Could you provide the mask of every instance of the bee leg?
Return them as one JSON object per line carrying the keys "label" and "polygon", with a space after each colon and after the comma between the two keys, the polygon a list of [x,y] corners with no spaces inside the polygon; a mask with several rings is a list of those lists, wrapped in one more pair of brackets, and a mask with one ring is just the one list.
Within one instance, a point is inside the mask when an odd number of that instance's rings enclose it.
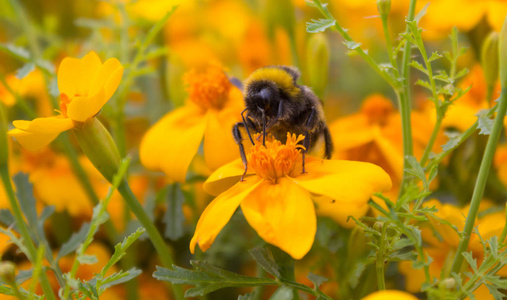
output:
{"label": "bee leg", "polygon": [[256,145],[255,144],[252,137],[250,132],[249,127],[247,124],[246,117],[245,119],[244,112],[248,110],[248,108],[246,108],[241,112],[241,116],[243,121],[243,125],[246,129],[247,134],[252,144],[252,145]]}
{"label": "bee leg", "polygon": [[334,149],[332,138],[328,127],[326,125],[323,130],[324,137],[325,151],[324,158],[329,159],[331,158],[333,151],[333,147]]}
{"label": "bee leg", "polygon": [[312,108],[307,119],[305,126],[306,128],[305,137],[303,141],[304,150],[302,152],[302,174],[306,173],[305,166],[305,156],[309,149],[311,141],[310,133],[309,129],[314,127],[314,122],[315,122],[314,118],[315,112],[315,107],[312,107]]}
{"label": "bee leg", "polygon": [[267,133],[266,132],[266,117],[264,109],[263,109],[259,107],[258,108],[261,112],[262,113],[263,129],[262,128],[263,134],[263,146],[265,146],[265,142]]}
{"label": "bee leg", "polygon": [[238,126],[242,126],[246,127],[245,123],[239,122],[234,124],[232,132],[235,141],[238,145],[239,146],[240,154],[244,167],[244,172],[241,177],[241,181],[243,181],[248,169],[248,163],[245,152],[244,146],[242,142],[242,138],[241,133]]}

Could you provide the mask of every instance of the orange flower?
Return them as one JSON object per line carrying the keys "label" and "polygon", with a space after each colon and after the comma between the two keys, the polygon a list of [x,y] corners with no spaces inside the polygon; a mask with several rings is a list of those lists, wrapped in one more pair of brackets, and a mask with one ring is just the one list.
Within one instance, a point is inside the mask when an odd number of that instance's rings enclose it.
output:
{"label": "orange flower", "polygon": [[15,129],[9,131],[9,135],[15,137],[22,146],[32,151],[37,151],[51,142],[62,132],[76,127],[95,116],[115,92],[122,78],[123,68],[117,59],[111,58],[102,63],[96,53],[90,52],[81,59],[67,58],[63,59],[58,70],[58,87],[61,93],[60,102],[60,115],[46,118],[37,118],[31,121],[18,120],[13,122]]}
{"label": "orange flower", "polygon": [[278,247],[296,259],[301,259],[312,247],[316,231],[316,220],[315,209],[312,199],[313,195],[325,196],[345,204],[366,203],[373,193],[391,189],[391,179],[380,167],[368,163],[349,161],[325,160],[307,156],[305,166],[306,172],[302,175],[302,158],[299,150],[303,147],[298,144],[305,137],[288,134],[285,145],[269,136],[264,146],[259,142],[252,146],[248,159],[250,168],[243,181],[239,181],[244,171],[242,161],[239,159],[222,167],[213,173],[204,184],[204,189],[209,193],[218,196],[210,203],[201,216],[189,247],[193,254],[197,243],[204,252],[209,248],[221,230],[229,220],[239,205],[247,221],[265,241]]}
{"label": "orange flower", "polygon": [[152,127],[147,132],[140,145],[140,158],[143,165],[150,169],[163,171],[172,179],[179,182],[183,182],[188,168],[199,147],[204,135],[204,156],[208,167],[213,170],[234,159],[239,157],[239,151],[235,143],[231,132],[233,124],[241,119],[240,113],[244,106],[243,97],[240,90],[232,85],[219,64],[215,63],[208,66],[204,71],[200,72],[193,70],[187,73],[184,78],[189,96],[186,105],[167,114]]}

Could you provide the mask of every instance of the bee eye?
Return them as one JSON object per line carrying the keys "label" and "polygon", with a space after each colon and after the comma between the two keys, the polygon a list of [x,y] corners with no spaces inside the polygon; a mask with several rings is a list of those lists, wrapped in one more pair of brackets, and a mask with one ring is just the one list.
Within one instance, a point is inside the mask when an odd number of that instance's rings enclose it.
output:
{"label": "bee eye", "polygon": [[266,101],[270,100],[271,96],[271,91],[267,88],[265,88],[261,90],[258,94],[260,97],[261,98]]}

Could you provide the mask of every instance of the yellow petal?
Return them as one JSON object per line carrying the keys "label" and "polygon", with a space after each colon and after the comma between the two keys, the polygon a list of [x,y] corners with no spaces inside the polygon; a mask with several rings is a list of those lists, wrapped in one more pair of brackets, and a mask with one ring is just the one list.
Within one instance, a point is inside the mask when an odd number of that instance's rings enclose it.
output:
{"label": "yellow petal", "polygon": [[349,221],[349,215],[357,219],[364,216],[367,212],[369,208],[368,203],[354,203],[346,202],[338,200],[334,200],[328,197],[322,196],[312,198],[316,204],[317,208],[317,214],[320,216],[326,216],[331,218],[342,226],[346,228],[353,228],[356,224],[351,218]]}
{"label": "yellow petal", "polygon": [[78,82],[76,74],[79,74],[82,70],[82,64],[81,60],[76,58],[67,57],[62,60],[58,69],[57,80],[58,88],[60,92],[69,96],[74,96],[77,92],[77,88]]}
{"label": "yellow petal", "polygon": [[172,179],[179,182],[184,182],[187,170],[201,143],[205,129],[206,121],[202,112],[195,106],[189,104],[166,115],[148,130],[143,139],[140,146],[140,158],[143,165],[150,169],[163,171]]}
{"label": "yellow petal", "polygon": [[240,112],[229,110],[223,111],[209,110],[208,115],[206,129],[204,136],[204,154],[207,166],[213,171],[227,163],[232,161],[240,157],[239,147],[235,142],[233,138],[232,131],[233,126],[238,120],[238,116],[240,116]]}
{"label": "yellow petal", "polygon": [[74,97],[67,107],[67,114],[70,119],[80,122],[84,122],[88,119],[94,117],[101,109],[107,100],[105,100],[105,91],[103,87],[98,93],[90,97]]}
{"label": "yellow petal", "polygon": [[19,120],[13,121],[13,125],[18,129],[29,132],[33,133],[44,134],[48,134],[59,133],[70,129],[74,127],[74,123],[71,119],[60,116],[54,116],[56,117],[38,118],[31,121]]}
{"label": "yellow petal", "polygon": [[316,231],[316,218],[314,205],[310,195],[307,191],[286,178],[281,178],[275,185],[266,180],[262,180],[260,185],[247,196],[241,204],[241,207],[246,219],[259,235],[263,239],[267,242],[278,247],[290,255],[295,259],[300,259],[306,255],[313,245]]}
{"label": "yellow petal", "polygon": [[[221,167],[211,174],[206,181],[203,186],[204,190],[208,193],[212,195],[218,195],[228,189],[239,181],[244,172],[244,167],[243,163],[241,159],[238,159]],[[249,180],[253,180],[250,175],[255,174],[255,171],[251,167],[247,169],[247,173],[244,178],[245,181]]]}
{"label": "yellow petal", "polygon": [[305,189],[315,194],[326,196],[339,201],[344,202],[366,203],[370,198],[373,193],[387,191],[391,189],[392,183],[388,174],[380,167],[370,163],[341,160],[326,160],[309,158],[306,167],[307,173],[303,174],[291,179]]}
{"label": "yellow petal", "polygon": [[99,92],[102,87],[106,88],[105,89],[105,101],[107,102],[111,97],[119,86],[123,73],[123,67],[119,61],[115,58],[108,58],[100,68],[97,75],[91,84],[90,91],[89,95],[93,95]]}
{"label": "yellow petal", "polygon": [[25,148],[30,151],[37,151],[41,149],[47,145],[58,136],[59,132],[49,133],[34,133],[25,131],[18,129],[13,129],[8,132],[9,136],[15,137],[18,142]]}
{"label": "yellow petal", "polygon": [[199,220],[193,237],[190,243],[190,249],[191,253],[194,253],[195,247],[198,244],[202,251],[207,251],[221,230],[227,223],[230,219],[235,211],[243,200],[259,185],[261,181],[251,181],[247,181],[239,182],[228,190],[217,197],[206,207]]}
{"label": "yellow petal", "polygon": [[[90,52],[84,56],[81,60],[82,66],[81,72],[77,74],[75,72],[74,78],[78,79],[77,88],[77,94],[84,96],[88,96],[89,97],[94,95],[90,94],[90,90],[93,79],[96,78],[100,68],[101,68],[102,64],[101,60],[95,52]],[[73,96],[72,94],[67,96]]]}
{"label": "yellow petal", "polygon": [[418,299],[414,296],[410,294],[403,291],[393,290],[385,290],[381,291],[378,291],[371,294],[370,294],[362,299],[363,300],[416,300]]}

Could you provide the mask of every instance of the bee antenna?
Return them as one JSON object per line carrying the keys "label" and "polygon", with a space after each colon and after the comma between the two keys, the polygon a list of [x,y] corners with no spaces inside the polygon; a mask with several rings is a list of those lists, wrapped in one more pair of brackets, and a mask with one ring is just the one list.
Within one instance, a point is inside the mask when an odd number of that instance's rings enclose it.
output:
{"label": "bee antenna", "polygon": [[241,112],[241,116],[243,121],[244,126],[246,129],[247,134],[252,144],[252,145],[256,145],[255,144],[252,137],[247,123],[244,114],[245,111],[248,111],[248,108],[246,108]]}

